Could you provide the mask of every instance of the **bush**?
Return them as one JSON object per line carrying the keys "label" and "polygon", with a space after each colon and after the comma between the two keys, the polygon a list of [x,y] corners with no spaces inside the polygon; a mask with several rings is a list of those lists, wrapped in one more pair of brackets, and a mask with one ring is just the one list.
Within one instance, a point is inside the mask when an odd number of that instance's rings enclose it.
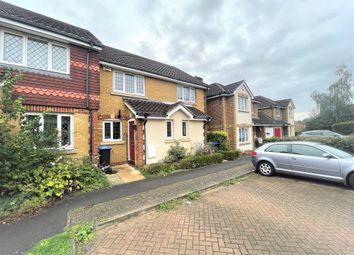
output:
{"label": "bush", "polygon": [[200,143],[196,143],[194,147],[194,155],[197,156],[208,155],[213,153],[215,151],[211,148],[213,147],[209,144],[205,144],[204,142],[198,142]]}
{"label": "bush", "polygon": [[346,121],[348,122],[343,122],[337,123],[332,125],[332,129],[336,132],[337,132],[343,135],[349,135],[353,133],[354,133],[354,121]]}
{"label": "bush", "polygon": [[221,163],[223,159],[223,155],[220,153],[213,153],[215,154],[200,156],[192,156],[182,159],[179,163],[179,168],[184,169],[190,169],[197,168],[208,165],[219,163]]}
{"label": "bush", "polygon": [[217,152],[222,154],[223,155],[223,159],[228,160],[234,160],[240,156],[240,151],[238,150],[232,150],[230,151],[217,151]]}
{"label": "bush", "polygon": [[230,144],[228,136],[226,132],[222,131],[210,131],[209,133],[208,131],[207,138],[208,142],[215,142],[219,143],[219,145],[218,149],[223,150],[229,150]]}
{"label": "bush", "polygon": [[176,163],[153,163],[155,164],[150,164],[145,166],[140,169],[140,172],[145,176],[151,176],[164,175],[174,171],[178,169],[178,164]]}
{"label": "bush", "polygon": [[303,141],[316,142],[334,147],[345,151],[349,153],[354,154],[354,136],[340,137],[303,137],[299,136],[301,137],[288,137],[280,139],[280,138],[275,139],[273,138],[264,140],[265,143],[269,142],[280,141]]}
{"label": "bush", "polygon": [[181,144],[177,142],[175,145],[170,146],[170,147],[167,153],[168,155],[165,159],[164,161],[167,163],[170,163],[177,162],[181,159],[185,157],[187,153],[187,149],[180,145]]}

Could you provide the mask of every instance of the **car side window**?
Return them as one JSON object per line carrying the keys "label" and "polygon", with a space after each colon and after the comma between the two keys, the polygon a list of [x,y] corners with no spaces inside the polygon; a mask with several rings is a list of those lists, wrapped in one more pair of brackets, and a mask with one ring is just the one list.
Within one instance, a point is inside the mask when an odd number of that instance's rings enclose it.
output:
{"label": "car side window", "polygon": [[318,157],[323,157],[324,152],[323,151],[312,146],[306,145],[292,145],[292,153],[294,154],[307,156]]}
{"label": "car side window", "polygon": [[288,145],[286,144],[275,144],[270,146],[264,151],[268,152],[281,153],[288,153]]}
{"label": "car side window", "polygon": [[308,132],[309,135],[318,136],[323,135],[321,134],[323,133],[319,132],[313,131],[315,132]]}

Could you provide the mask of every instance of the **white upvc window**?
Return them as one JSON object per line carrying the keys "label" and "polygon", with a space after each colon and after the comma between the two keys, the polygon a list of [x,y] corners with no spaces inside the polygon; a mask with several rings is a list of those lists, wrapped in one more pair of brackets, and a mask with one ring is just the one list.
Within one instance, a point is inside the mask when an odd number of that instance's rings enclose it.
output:
{"label": "white upvc window", "polygon": [[69,53],[69,48],[63,45],[40,38],[6,30],[0,30],[0,40],[1,44],[0,49],[0,61],[7,64],[11,64],[38,69],[68,74],[69,72]]}
{"label": "white upvc window", "polygon": [[103,141],[122,141],[122,128],[121,121],[117,120],[105,120],[107,121],[103,121],[103,128],[102,126],[103,133],[102,131],[103,137]]}
{"label": "white upvc window", "polygon": [[177,88],[177,97],[178,101],[193,102],[194,104],[195,100],[195,88],[187,86],[178,85]]}
{"label": "white upvc window", "polygon": [[238,96],[238,110],[241,111],[248,111],[248,97],[244,96]]}
{"label": "white upvc window", "polygon": [[144,76],[136,75],[119,71],[115,71],[113,77],[113,91],[115,92],[131,94],[139,95],[144,96],[145,94],[145,80]]}
{"label": "white upvc window", "polygon": [[171,139],[173,138],[173,121],[171,120],[167,120],[166,123],[166,138]]}
{"label": "white upvc window", "polygon": [[291,107],[290,106],[288,110],[289,112],[289,117],[292,118],[294,117],[294,109]]}
{"label": "white upvc window", "polygon": [[245,143],[249,141],[248,130],[248,128],[239,128],[238,131],[239,131],[239,135],[238,139],[240,143]]}
{"label": "white upvc window", "polygon": [[59,147],[63,149],[74,149],[74,130],[73,115],[69,114],[54,114],[56,113],[44,114],[31,112],[25,113],[27,121],[35,117],[39,117],[40,129],[44,131],[50,132],[51,130],[56,129],[58,133],[58,139]]}
{"label": "white upvc window", "polygon": [[188,122],[186,121],[182,121],[182,137],[187,137],[188,135]]}

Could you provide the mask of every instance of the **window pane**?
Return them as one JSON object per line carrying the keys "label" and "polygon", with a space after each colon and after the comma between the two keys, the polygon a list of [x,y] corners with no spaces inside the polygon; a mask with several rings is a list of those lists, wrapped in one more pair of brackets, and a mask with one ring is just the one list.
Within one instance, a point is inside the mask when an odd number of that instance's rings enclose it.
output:
{"label": "window pane", "polygon": [[267,152],[285,153],[287,153],[287,147],[289,147],[285,144],[276,144],[278,145],[273,145],[266,149]]}
{"label": "window pane", "polygon": [[182,136],[187,136],[187,123],[186,122],[182,122]]}
{"label": "window pane", "polygon": [[134,82],[134,76],[132,75],[125,74],[125,92],[130,93],[135,93]]}
{"label": "window pane", "polygon": [[168,121],[167,124],[167,137],[172,137],[172,122]]}
{"label": "window pane", "polygon": [[123,91],[123,73],[119,72],[115,72],[114,90],[117,91]]}
{"label": "window pane", "polygon": [[183,100],[185,101],[189,101],[190,100],[189,93],[189,88],[187,87],[183,87]]}
{"label": "window pane", "polygon": [[8,33],[4,33],[4,61],[16,63],[21,64],[23,61],[23,39],[21,36],[13,35]]}
{"label": "window pane", "polygon": [[116,140],[120,140],[121,138],[120,131],[121,133],[120,129],[121,131],[121,123],[119,122],[113,122],[113,139]]}
{"label": "window pane", "polygon": [[144,94],[144,77],[142,76],[136,76],[136,81],[137,89],[136,93],[140,94]]}
{"label": "window pane", "polygon": [[61,145],[63,146],[67,145],[71,145],[71,127],[70,122],[71,124],[71,118],[68,116],[62,116],[61,119],[61,135],[60,133],[61,139]]}
{"label": "window pane", "polygon": [[104,139],[111,139],[111,123],[104,123]]}
{"label": "window pane", "polygon": [[191,102],[195,102],[195,89],[194,88],[190,88],[190,100]]}
{"label": "window pane", "polygon": [[27,57],[27,62],[29,67],[32,67],[42,69],[48,69],[48,43],[34,39],[28,38]]}
{"label": "window pane", "polygon": [[178,100],[183,100],[183,90],[182,92],[183,88],[182,86],[178,86],[177,89],[178,96]]}
{"label": "window pane", "polygon": [[318,149],[311,146],[303,145],[292,145],[292,153],[302,155],[308,156],[321,157],[324,153],[323,151]]}
{"label": "window pane", "polygon": [[44,131],[53,132],[53,130],[57,128],[57,115],[45,115],[44,118]]}
{"label": "window pane", "polygon": [[67,72],[67,48],[55,45],[52,45],[52,69],[58,71]]}

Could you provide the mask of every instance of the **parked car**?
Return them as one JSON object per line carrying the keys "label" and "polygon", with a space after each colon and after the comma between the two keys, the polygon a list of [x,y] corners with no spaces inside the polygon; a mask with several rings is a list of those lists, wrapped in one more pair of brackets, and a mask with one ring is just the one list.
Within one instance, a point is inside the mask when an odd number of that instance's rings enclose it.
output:
{"label": "parked car", "polygon": [[256,169],[261,175],[270,176],[277,172],[282,173],[327,180],[344,183],[354,188],[354,157],[350,154],[330,146],[312,142],[276,142],[274,143],[267,143],[255,150],[252,154],[252,162]]}
{"label": "parked car", "polygon": [[300,134],[300,136],[313,137],[342,137],[344,136],[340,134],[329,130],[312,130],[310,131],[305,131]]}

